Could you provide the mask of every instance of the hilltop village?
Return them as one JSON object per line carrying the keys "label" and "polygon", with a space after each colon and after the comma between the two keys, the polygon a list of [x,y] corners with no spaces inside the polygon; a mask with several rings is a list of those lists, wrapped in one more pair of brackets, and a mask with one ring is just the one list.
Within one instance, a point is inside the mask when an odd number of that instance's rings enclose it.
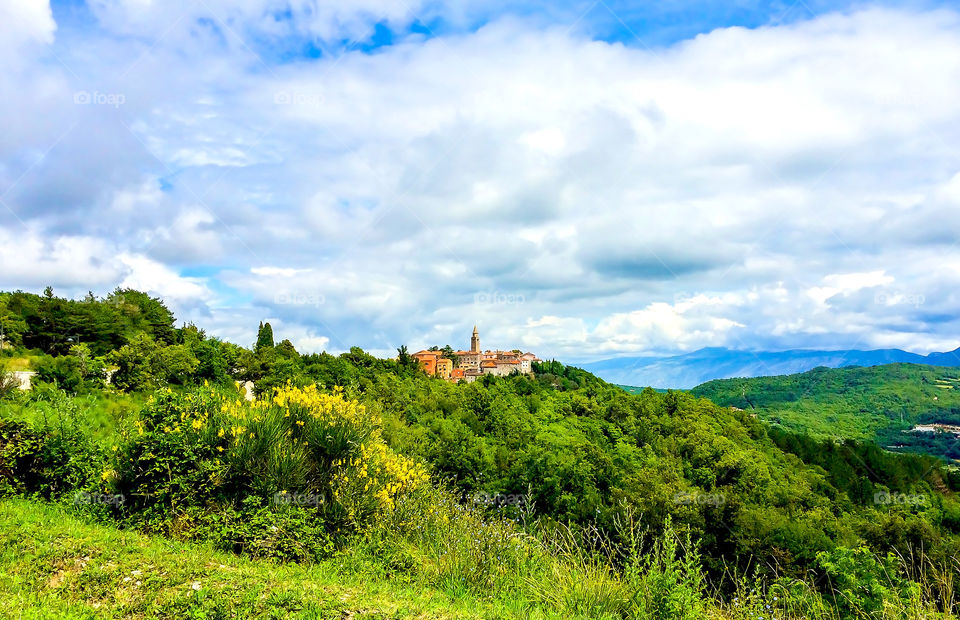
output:
{"label": "hilltop village", "polygon": [[469,351],[462,350],[450,352],[437,349],[420,351],[411,355],[419,361],[421,367],[427,374],[434,375],[452,382],[464,382],[469,383],[484,375],[505,376],[515,373],[532,374],[532,363],[539,360],[535,354],[529,352],[493,350],[481,351],[478,330],[474,325]]}

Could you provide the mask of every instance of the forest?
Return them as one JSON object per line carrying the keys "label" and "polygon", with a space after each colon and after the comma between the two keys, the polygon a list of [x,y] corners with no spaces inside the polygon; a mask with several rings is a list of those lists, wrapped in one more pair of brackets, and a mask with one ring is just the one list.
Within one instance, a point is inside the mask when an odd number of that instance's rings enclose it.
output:
{"label": "forest", "polygon": [[820,368],[794,375],[710,381],[693,389],[691,393],[708,398],[721,405],[747,410],[774,425],[822,439],[856,439],[874,443],[896,451],[939,456],[949,462],[960,457],[960,443],[957,436],[948,432],[909,432],[916,424],[956,424],[960,419],[960,373],[956,368],[911,364],[889,364],[875,367]]}
{"label": "forest", "polygon": [[[869,440],[886,419],[918,420],[925,414],[911,390],[941,394],[942,406],[952,406],[952,390],[936,387],[950,379],[939,371],[909,366],[710,383],[690,392],[627,391],[559,361],[536,363],[534,376],[485,377],[471,384],[454,384],[425,375],[400,345],[395,359],[380,359],[356,348],[341,354],[300,354],[288,339],[277,342],[270,323],[259,324],[257,341],[248,347],[223,341],[190,324],[179,326],[162,300],[134,290],[118,290],[104,298],[65,299],[46,293],[0,293],[3,368],[36,371],[33,390],[19,391],[7,372],[0,381],[0,492],[7,500],[64,507],[73,519],[172,540],[204,544],[250,560],[324,566],[332,561],[345,572],[370,571],[391,584],[420,584],[455,598],[497,606],[491,617],[728,618],[838,618],[953,617],[960,588],[955,579],[960,555],[960,476],[937,457],[884,450]],[[181,603],[198,612],[245,609],[223,592]],[[852,413],[851,393],[871,415],[864,421]],[[249,403],[237,385],[251,380],[256,399]],[[151,618],[147,601],[130,612]],[[78,585],[77,609],[87,604]],[[845,438],[830,430],[851,428]]]}

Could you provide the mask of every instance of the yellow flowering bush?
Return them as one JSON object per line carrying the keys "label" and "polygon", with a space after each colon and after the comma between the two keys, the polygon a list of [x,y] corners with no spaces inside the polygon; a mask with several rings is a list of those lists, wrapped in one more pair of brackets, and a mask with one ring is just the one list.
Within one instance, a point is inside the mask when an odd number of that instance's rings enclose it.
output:
{"label": "yellow flowering bush", "polygon": [[421,465],[392,451],[381,438],[379,417],[359,403],[346,398],[338,387],[331,393],[320,392],[314,385],[303,387],[288,385],[276,390],[272,397],[249,403],[238,400],[224,402],[217,413],[208,420],[200,416],[183,419],[193,427],[196,420],[202,420],[204,432],[224,445],[224,458],[231,470],[261,495],[298,492],[316,494],[325,498],[324,509],[332,521],[344,526],[356,526],[381,511],[394,509],[397,497],[414,490],[429,480],[428,472]]}
{"label": "yellow flowering bush", "polygon": [[377,512],[395,509],[397,498],[424,485],[429,479],[429,475],[423,467],[410,459],[395,453],[386,446],[379,437],[375,436],[373,441],[362,443],[358,454],[354,458],[340,459],[333,463],[332,492],[334,500],[346,510],[346,516],[350,521],[358,522]]}
{"label": "yellow flowering bush", "polygon": [[424,467],[392,451],[382,439],[379,417],[357,402],[346,398],[340,389],[326,394],[314,386],[302,387],[287,385],[269,397],[251,403],[224,392],[205,387],[189,393],[159,390],[134,425],[124,449],[116,453],[118,488],[135,498],[131,508],[161,515],[216,505],[232,510],[280,510],[294,506],[310,521],[334,535],[363,529],[379,516],[395,510],[399,500],[430,480]]}

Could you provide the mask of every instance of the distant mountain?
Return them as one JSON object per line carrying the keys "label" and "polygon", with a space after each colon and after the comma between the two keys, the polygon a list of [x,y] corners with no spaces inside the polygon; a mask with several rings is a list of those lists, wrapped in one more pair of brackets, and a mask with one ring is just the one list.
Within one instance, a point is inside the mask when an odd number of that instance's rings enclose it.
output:
{"label": "distant mountain", "polygon": [[909,363],[956,367],[960,366],[960,348],[951,352],[922,355],[897,349],[824,351],[812,350],[795,350],[776,352],[756,352],[718,348],[705,348],[688,354],[669,357],[625,357],[605,360],[579,365],[583,368],[612,383],[631,386],[663,388],[689,389],[713,379],[782,375],[800,373],[819,367],[875,366],[893,363]]}

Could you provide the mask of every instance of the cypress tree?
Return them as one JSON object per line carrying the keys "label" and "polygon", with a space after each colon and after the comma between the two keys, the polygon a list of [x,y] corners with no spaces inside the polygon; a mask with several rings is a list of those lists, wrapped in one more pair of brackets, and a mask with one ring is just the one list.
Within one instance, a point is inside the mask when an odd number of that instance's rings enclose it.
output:
{"label": "cypress tree", "polygon": [[271,348],[275,347],[272,328],[269,322],[265,323],[261,323],[258,331],[257,342],[254,350],[258,352],[266,348]]}

